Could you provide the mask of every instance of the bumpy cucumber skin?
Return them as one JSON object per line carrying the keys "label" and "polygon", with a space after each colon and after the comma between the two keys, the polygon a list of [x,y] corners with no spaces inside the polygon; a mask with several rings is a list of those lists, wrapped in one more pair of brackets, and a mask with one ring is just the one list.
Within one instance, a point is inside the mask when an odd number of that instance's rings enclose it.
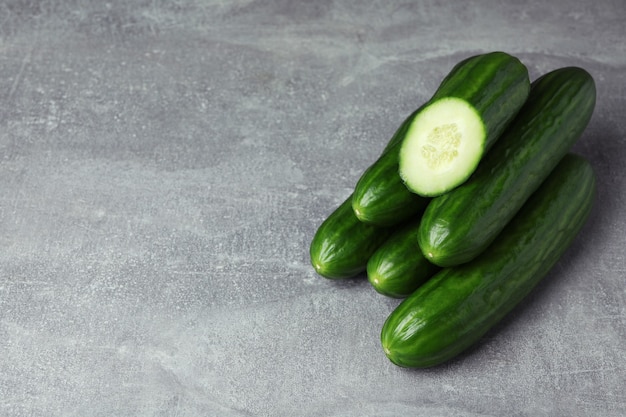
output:
{"label": "bumpy cucumber skin", "polygon": [[418,213],[423,211],[430,199],[410,192],[404,184],[398,173],[398,165],[400,144],[398,143],[380,156],[378,160],[366,170],[357,183],[353,194],[352,207],[357,217],[363,222],[381,226],[393,226],[409,219]]}
{"label": "bumpy cucumber skin", "polygon": [[317,230],[310,244],[310,260],[317,273],[325,278],[334,279],[340,279],[351,278],[365,271],[369,258],[380,245],[392,234],[392,228],[383,228],[363,223],[356,218],[351,206],[352,196],[351,194],[341,205],[324,220]]}
{"label": "bumpy cucumber skin", "polygon": [[[528,70],[519,59],[506,53],[497,51],[470,57],[458,63],[444,79],[435,93],[428,103],[422,107],[422,111],[440,100],[453,97],[463,100],[472,106],[481,118],[485,132],[482,148],[474,163],[454,181],[436,191],[428,191],[416,189],[403,176],[406,167],[413,163],[410,152],[406,151],[401,147],[399,157],[399,173],[405,185],[411,192],[428,197],[435,197],[445,193],[465,182],[475,170],[483,156],[493,145],[511,122],[526,100],[530,90],[530,84]],[[410,126],[406,134],[411,132]]]}
{"label": "bumpy cucumber skin", "polygon": [[444,79],[429,102],[433,102],[446,97],[454,97],[463,99],[473,106],[482,117],[486,128],[485,151],[494,144],[525,102],[529,94],[530,88],[530,83],[528,71],[525,65],[517,58],[504,52],[497,51],[467,58],[456,65]]}
{"label": "bumpy cucumber skin", "polygon": [[595,106],[596,94],[595,84],[591,75],[583,69],[575,67],[565,67],[548,73],[533,82],[529,98],[510,126],[485,156],[475,172],[464,184],[449,192],[432,200],[425,211],[418,236],[419,246],[430,261],[440,266],[447,267],[467,262],[479,255],[496,237],[529,197],[549,174],[582,134],[592,115]]}
{"label": "bumpy cucumber skin", "polygon": [[378,293],[394,298],[404,298],[408,296],[437,272],[440,268],[428,261],[421,253],[417,244],[417,233],[421,216],[418,217],[397,230],[376,250],[367,263],[367,273],[368,279],[372,286]]}
{"label": "bumpy cucumber skin", "polygon": [[381,226],[393,226],[408,220],[413,216],[423,211],[429,199],[417,195],[409,191],[398,174],[399,152],[402,140],[414,117],[420,109],[418,109],[405,119],[393,136],[380,156],[362,175],[356,185],[353,193],[352,206],[357,218],[363,222]]}
{"label": "bumpy cucumber skin", "polygon": [[473,261],[456,267],[443,269],[402,302],[388,317],[381,332],[381,342],[387,357],[398,366],[423,368],[440,364],[451,359],[475,343],[522,300],[549,271],[569,246],[584,224],[591,210],[595,194],[595,176],[589,163],[579,155],[567,154],[542,185],[528,200],[524,206],[489,248]]}

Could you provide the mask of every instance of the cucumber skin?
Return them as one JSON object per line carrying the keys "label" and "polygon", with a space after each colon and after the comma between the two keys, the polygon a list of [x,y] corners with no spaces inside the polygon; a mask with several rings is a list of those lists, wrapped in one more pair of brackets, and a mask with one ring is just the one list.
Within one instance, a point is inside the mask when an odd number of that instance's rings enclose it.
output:
{"label": "cucumber skin", "polygon": [[[448,97],[457,97],[468,101],[481,115],[484,120],[488,120],[484,148],[488,149],[497,139],[527,98],[530,87],[530,83],[527,69],[517,58],[503,52],[493,52],[468,58],[456,64],[444,79],[429,102],[414,111],[400,126],[377,161],[366,170],[357,183],[353,195],[353,210],[361,221],[382,226],[390,226],[405,221],[425,207],[430,200],[429,196],[421,196],[408,188],[399,173],[400,155],[402,143],[416,116],[429,104],[437,100]],[[500,90],[496,95],[495,86]]]}
{"label": "cucumber skin", "polygon": [[331,279],[343,279],[353,277],[366,270],[367,262],[376,249],[392,234],[392,228],[383,228],[363,223],[356,218],[351,206],[352,196],[351,195],[327,217],[318,228],[311,242],[309,251],[311,263],[319,275]]}
{"label": "cucumber skin", "polygon": [[392,226],[408,220],[417,214],[422,212],[430,199],[414,194],[407,189],[398,173],[399,159],[399,154],[401,143],[414,117],[421,108],[419,108],[406,118],[390,140],[383,152],[375,162],[367,168],[358,181],[353,192],[352,206],[356,216],[363,222],[380,226]]}
{"label": "cucumber skin", "polygon": [[469,57],[457,64],[444,79],[429,102],[433,102],[446,97],[454,97],[463,99],[473,106],[485,121],[486,135],[484,150],[488,150],[497,140],[527,99],[530,89],[529,73],[525,65],[517,58],[504,52],[497,51]]}
{"label": "cucumber skin", "polygon": [[[503,52],[496,51],[467,58],[456,64],[442,82],[430,100],[421,109],[426,109],[430,104],[449,97],[459,98],[469,103],[479,114],[485,130],[485,137],[482,146],[482,150],[473,167],[456,181],[435,193],[422,193],[414,188],[403,179],[404,185],[413,193],[427,197],[434,197],[445,193],[465,182],[472,174],[485,154],[494,144],[514,118],[527,99],[530,89],[530,82],[527,68],[519,59]],[[399,171],[402,179],[402,165],[412,163],[401,146],[399,160]],[[407,134],[412,130],[408,127]]]}
{"label": "cucumber skin", "polygon": [[479,255],[492,242],[529,197],[580,137],[591,118],[595,105],[596,93],[594,80],[587,71],[576,67],[566,67],[549,72],[533,82],[528,100],[510,126],[484,158],[473,175],[463,184],[450,192],[432,199],[425,211],[418,236],[419,247],[430,261],[440,266],[447,267],[467,262]]}
{"label": "cucumber skin", "polygon": [[550,270],[569,246],[588,218],[595,196],[595,175],[589,163],[579,155],[567,154],[542,185],[532,196],[487,251],[471,262],[455,267],[443,269],[406,299],[389,315],[381,330],[381,342],[387,357],[398,366],[423,368],[440,364],[453,358],[475,343],[521,301]]}
{"label": "cucumber skin", "polygon": [[363,222],[380,226],[392,226],[406,221],[418,213],[422,212],[430,200],[430,198],[420,196],[408,190],[398,173],[398,167],[400,143],[398,143],[380,156],[378,160],[365,171],[357,183],[353,193],[352,208],[359,220]]}
{"label": "cucumber skin", "polygon": [[417,233],[421,217],[421,215],[395,232],[376,250],[367,263],[367,274],[369,282],[378,293],[393,298],[404,298],[408,296],[437,272],[441,269],[428,261],[421,253],[417,244]]}

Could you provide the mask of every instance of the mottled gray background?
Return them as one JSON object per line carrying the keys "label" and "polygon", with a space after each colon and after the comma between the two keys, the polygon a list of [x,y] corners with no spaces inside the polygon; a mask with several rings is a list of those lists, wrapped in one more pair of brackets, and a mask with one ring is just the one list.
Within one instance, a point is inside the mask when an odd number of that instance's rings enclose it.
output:
{"label": "mottled gray background", "polygon": [[[151,0],[128,2],[121,0],[3,0],[0,13],[0,416],[626,416],[625,206],[626,200],[626,2],[619,0],[481,2],[423,1]],[[426,370],[401,370],[386,359],[378,341],[381,324],[398,302],[376,294],[363,277],[337,284],[318,277],[309,265],[308,246],[317,226],[346,196],[404,118],[430,96],[450,67],[468,55],[500,49],[521,57],[534,77],[561,66],[578,65],[590,71],[597,81],[598,97],[595,115],[575,150],[590,159],[598,175],[599,193],[593,216],[570,250],[533,294],[474,348],[446,365]]]}

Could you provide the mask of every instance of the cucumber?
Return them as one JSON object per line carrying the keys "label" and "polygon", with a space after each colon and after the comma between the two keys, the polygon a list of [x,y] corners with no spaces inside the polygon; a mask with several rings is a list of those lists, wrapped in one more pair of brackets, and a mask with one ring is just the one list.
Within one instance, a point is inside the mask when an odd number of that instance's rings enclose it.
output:
{"label": "cucumber", "polygon": [[494,325],[516,306],[550,270],[568,247],[583,226],[592,208],[595,192],[595,176],[589,163],[579,155],[567,154],[488,249],[470,263],[443,269],[399,304],[386,320],[381,331],[381,342],[386,356],[394,363],[403,367],[427,367],[437,365],[451,359],[475,343]]}
{"label": "cucumber", "polygon": [[469,261],[479,255],[496,237],[529,197],[549,174],[582,134],[592,115],[595,106],[596,92],[594,81],[591,75],[583,69],[575,67],[566,67],[549,72],[533,82],[528,99],[510,126],[483,159],[474,174],[465,183],[446,194],[432,199],[424,213],[418,236],[419,247],[430,261],[444,267],[456,265]]}
{"label": "cucumber", "polygon": [[327,217],[318,228],[310,244],[310,260],[317,273],[325,278],[336,279],[351,278],[365,271],[369,258],[375,251],[392,233],[392,228],[383,228],[367,224],[358,220],[353,211],[351,204],[352,194]]}
{"label": "cucumber", "polygon": [[375,162],[362,174],[355,187],[352,200],[352,207],[358,219],[364,222],[381,226],[392,226],[408,220],[422,211],[430,199],[419,196],[409,191],[398,174],[399,158],[399,153],[401,142],[415,115],[420,110],[418,109],[409,116],[401,125],[395,133],[383,152]]}
{"label": "cucumber", "polygon": [[440,268],[430,262],[422,255],[417,244],[417,234],[421,216],[419,216],[406,225],[398,229],[376,250],[367,263],[367,274],[369,282],[378,293],[395,298],[404,298],[408,296],[437,272]]}
{"label": "cucumber", "polygon": [[467,58],[456,65],[445,78],[431,99],[415,116],[402,141],[399,157],[399,173],[406,187],[413,192],[422,196],[433,197],[449,191],[464,182],[475,170],[484,153],[492,146],[526,101],[530,88],[528,69],[516,58],[503,52],[493,52]]}

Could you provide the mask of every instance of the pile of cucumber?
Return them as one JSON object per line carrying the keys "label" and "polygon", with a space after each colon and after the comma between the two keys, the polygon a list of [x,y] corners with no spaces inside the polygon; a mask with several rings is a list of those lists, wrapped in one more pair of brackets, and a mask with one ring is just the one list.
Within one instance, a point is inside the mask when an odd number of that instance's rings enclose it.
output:
{"label": "pile of cucumber", "polygon": [[588,125],[595,106],[596,92],[593,76],[580,67],[558,68],[530,82],[528,71],[519,59],[501,51],[472,56],[458,63],[443,80],[432,98],[405,119],[375,162],[363,173],[351,195],[320,225],[310,245],[311,263],[319,275],[332,279],[350,278],[365,273],[376,292],[403,300],[384,322],[380,338],[386,357],[401,367],[429,367],[448,361],[479,340],[495,324],[513,309],[552,268],[583,226],[591,210],[595,194],[595,175],[587,160],[569,151]]}

